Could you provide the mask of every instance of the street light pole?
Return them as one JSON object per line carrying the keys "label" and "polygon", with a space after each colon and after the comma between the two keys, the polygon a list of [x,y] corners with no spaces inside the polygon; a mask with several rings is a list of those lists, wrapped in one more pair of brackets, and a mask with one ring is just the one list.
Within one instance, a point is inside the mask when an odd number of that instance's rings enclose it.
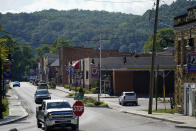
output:
{"label": "street light pole", "polygon": [[152,53],[152,60],[151,71],[150,80],[150,84],[149,99],[149,103],[148,114],[152,114],[152,108],[153,98],[154,82],[154,66],[156,53],[155,49],[156,51],[156,39],[157,29],[158,17],[159,1],[160,0],[157,0],[156,7],[155,19],[154,28],[153,42]]}

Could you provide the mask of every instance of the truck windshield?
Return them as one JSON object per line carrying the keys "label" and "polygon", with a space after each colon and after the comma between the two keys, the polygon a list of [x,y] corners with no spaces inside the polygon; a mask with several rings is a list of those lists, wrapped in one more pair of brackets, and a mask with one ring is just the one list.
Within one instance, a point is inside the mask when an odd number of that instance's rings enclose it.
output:
{"label": "truck windshield", "polygon": [[49,102],[47,105],[47,109],[56,108],[71,108],[70,104],[67,102]]}

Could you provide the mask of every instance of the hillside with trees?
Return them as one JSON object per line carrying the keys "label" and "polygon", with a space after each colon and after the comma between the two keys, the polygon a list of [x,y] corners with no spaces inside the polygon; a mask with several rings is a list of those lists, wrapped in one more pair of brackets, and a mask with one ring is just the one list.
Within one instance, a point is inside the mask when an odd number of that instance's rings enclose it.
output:
{"label": "hillside with trees", "polygon": [[[102,47],[105,49],[118,49],[122,51],[130,52],[135,50],[138,52],[143,52],[144,44],[149,38],[153,31],[154,15],[154,10],[148,10],[141,16],[130,14],[116,13],[112,13],[104,11],[73,10],[67,11],[59,11],[52,9],[31,13],[22,13],[16,14],[10,13],[4,14],[0,14],[0,24],[3,28],[5,32],[1,32],[1,35],[9,33],[12,37],[14,39],[18,41],[18,43],[29,43],[34,49],[38,47],[43,44],[54,45],[55,41],[59,39],[66,40],[69,44],[67,45],[77,46],[81,46],[88,47],[97,48],[97,42],[101,37],[102,43]],[[185,13],[187,9],[195,5],[196,5],[196,1],[184,0],[178,0],[170,5],[161,5],[159,15],[159,22],[158,29],[164,28],[173,27],[173,19],[174,17]],[[54,49],[54,53],[55,51],[58,49]]]}

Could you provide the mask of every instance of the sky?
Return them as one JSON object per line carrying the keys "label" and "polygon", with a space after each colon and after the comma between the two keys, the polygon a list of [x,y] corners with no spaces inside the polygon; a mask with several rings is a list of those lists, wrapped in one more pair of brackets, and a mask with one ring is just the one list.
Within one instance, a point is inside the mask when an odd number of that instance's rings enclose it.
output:
{"label": "sky", "polygon": [[[155,8],[154,4],[157,0],[0,0],[0,11],[1,13],[5,13],[9,12],[14,13],[27,12],[27,13],[44,10],[44,9],[48,9],[67,10],[75,9],[92,10],[103,10],[111,12],[120,12],[129,14],[142,15],[146,10],[150,9]],[[177,1],[175,0],[160,0],[160,4],[166,4],[170,5],[173,1]]]}

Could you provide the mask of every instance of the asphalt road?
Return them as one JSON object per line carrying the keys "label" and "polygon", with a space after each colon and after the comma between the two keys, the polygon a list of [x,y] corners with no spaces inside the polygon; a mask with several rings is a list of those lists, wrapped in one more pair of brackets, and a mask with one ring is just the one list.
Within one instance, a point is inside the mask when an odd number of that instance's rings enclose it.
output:
{"label": "asphalt road", "polygon": [[[89,108],[85,107],[85,111],[81,118],[80,119],[80,131],[131,131],[135,130],[140,131],[196,131],[193,129],[189,129],[175,128],[175,124],[173,123],[161,121],[134,115],[119,112],[115,110],[107,108],[92,108],[94,107]],[[32,85],[28,83],[21,83],[21,87],[17,87],[13,89],[19,94],[30,114],[30,116],[29,117],[25,119],[11,124],[0,126],[0,131],[10,131],[8,130],[15,128],[19,130],[17,131],[40,131],[44,130],[42,129],[37,128],[35,115],[35,111],[36,105],[34,102],[34,93],[36,89],[35,86]],[[64,98],[70,101],[71,105],[75,101],[71,98],[65,98],[66,94],[63,92],[56,90],[49,90],[52,94],[52,99],[60,98]],[[71,128],[67,128],[63,129],[56,129],[54,130],[67,131],[71,131]]]}

